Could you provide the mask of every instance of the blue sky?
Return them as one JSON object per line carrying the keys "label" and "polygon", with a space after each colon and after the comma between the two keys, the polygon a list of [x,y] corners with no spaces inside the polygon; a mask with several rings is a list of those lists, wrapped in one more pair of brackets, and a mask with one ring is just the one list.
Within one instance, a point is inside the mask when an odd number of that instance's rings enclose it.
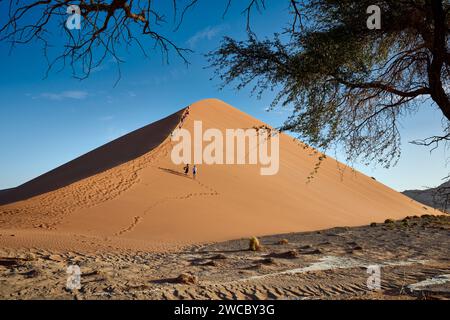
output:
{"label": "blue sky", "polygon": [[[225,1],[203,1],[200,6],[188,13],[180,30],[173,33],[173,25],[169,22],[163,31],[179,45],[195,51],[187,57],[191,65],[187,66],[172,53],[169,64],[163,64],[157,50],[147,60],[135,47],[122,55],[126,62],[121,65],[121,78],[118,84],[114,87],[118,74],[115,64],[109,60],[87,79],[82,81],[72,78],[69,71],[52,72],[48,78],[43,79],[47,65],[38,43],[25,47],[18,46],[11,53],[7,44],[0,43],[0,159],[0,189],[14,187],[124,134],[170,114],[195,101],[213,97],[218,98],[274,126],[281,124],[289,114],[288,110],[265,111],[274,97],[272,93],[265,94],[261,100],[252,97],[249,90],[237,92],[230,87],[219,91],[220,80],[212,79],[212,70],[208,68],[204,53],[216,48],[224,35],[245,39],[246,18],[241,13],[242,7],[236,2],[226,17],[222,19]],[[447,175],[445,149],[439,149],[430,154],[429,149],[409,144],[408,141],[440,133],[441,123],[441,113],[427,102],[418,113],[402,120],[403,151],[401,159],[396,167],[389,169],[367,167],[356,164],[357,169],[397,190],[434,186],[441,183],[441,178]],[[254,14],[252,21],[253,30],[260,36],[269,35],[285,26],[287,11],[287,3],[280,1],[271,1],[264,15]]]}

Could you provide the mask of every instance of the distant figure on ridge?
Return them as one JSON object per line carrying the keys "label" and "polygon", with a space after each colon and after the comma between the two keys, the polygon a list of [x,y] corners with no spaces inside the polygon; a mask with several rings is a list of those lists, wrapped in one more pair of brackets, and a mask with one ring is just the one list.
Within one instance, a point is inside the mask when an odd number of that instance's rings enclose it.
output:
{"label": "distant figure on ridge", "polygon": [[182,169],[184,169],[184,173],[186,176],[189,172],[189,164],[185,164],[187,165]]}
{"label": "distant figure on ridge", "polygon": [[193,177],[195,180],[197,172],[197,168],[195,164],[194,165],[192,170],[193,174]]}

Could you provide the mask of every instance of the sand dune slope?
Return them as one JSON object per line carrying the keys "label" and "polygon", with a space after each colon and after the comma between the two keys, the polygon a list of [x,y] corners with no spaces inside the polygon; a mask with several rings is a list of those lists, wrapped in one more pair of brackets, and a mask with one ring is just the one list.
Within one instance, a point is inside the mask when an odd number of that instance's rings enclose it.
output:
{"label": "sand dune slope", "polygon": [[[354,172],[330,158],[323,162],[318,173],[309,184],[306,179],[318,160],[312,149],[305,149],[301,143],[284,134],[280,134],[280,168],[278,174],[271,176],[262,176],[258,165],[200,165],[197,180],[181,174],[182,168],[171,161],[170,153],[174,144],[170,138],[170,133],[180,120],[181,111],[162,121],[123,137],[119,142],[102,147],[81,158],[82,162],[75,160],[18,188],[0,193],[0,203],[8,203],[0,207],[0,231],[13,233],[15,237],[0,237],[0,241],[32,246],[79,246],[96,248],[106,244],[111,248],[169,248],[186,244],[210,242],[257,235],[316,230],[339,226],[354,226],[388,219],[434,212],[428,208],[360,173]],[[249,128],[264,125],[260,121],[218,100],[208,99],[193,104],[182,127],[192,131],[195,120],[202,120],[203,129]]]}

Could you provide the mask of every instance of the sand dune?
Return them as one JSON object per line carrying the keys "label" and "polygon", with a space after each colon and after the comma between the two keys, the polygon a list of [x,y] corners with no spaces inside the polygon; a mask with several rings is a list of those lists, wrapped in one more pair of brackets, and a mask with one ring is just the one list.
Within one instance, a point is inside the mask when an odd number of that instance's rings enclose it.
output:
{"label": "sand dune", "polygon": [[[261,176],[257,165],[200,165],[197,180],[181,174],[182,168],[171,161],[170,154],[173,144],[169,136],[180,120],[182,111],[116,140],[23,185],[0,193],[0,232],[16,236],[0,236],[0,243],[11,245],[83,248],[96,250],[100,248],[139,248],[146,249],[169,248],[196,243],[218,241],[251,236],[324,229],[339,226],[354,226],[383,221],[387,218],[400,218],[434,212],[431,208],[426,207],[366,176],[328,158],[322,164],[318,174],[307,184],[307,178],[318,160],[312,149],[305,149],[301,143],[284,134],[280,134],[280,171],[274,176]],[[191,104],[189,115],[182,127],[192,131],[195,120],[202,120],[204,128],[248,128],[263,125],[260,121],[218,100],[210,99]]]}

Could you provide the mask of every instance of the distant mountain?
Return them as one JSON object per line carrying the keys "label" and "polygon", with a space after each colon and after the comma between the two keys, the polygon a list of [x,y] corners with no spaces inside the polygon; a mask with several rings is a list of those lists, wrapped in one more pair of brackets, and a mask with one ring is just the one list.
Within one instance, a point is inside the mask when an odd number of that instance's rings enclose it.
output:
{"label": "distant mountain", "polygon": [[435,188],[431,188],[420,190],[406,190],[401,193],[421,203],[437,209],[444,210],[448,211],[450,203],[450,181],[448,181]]}

